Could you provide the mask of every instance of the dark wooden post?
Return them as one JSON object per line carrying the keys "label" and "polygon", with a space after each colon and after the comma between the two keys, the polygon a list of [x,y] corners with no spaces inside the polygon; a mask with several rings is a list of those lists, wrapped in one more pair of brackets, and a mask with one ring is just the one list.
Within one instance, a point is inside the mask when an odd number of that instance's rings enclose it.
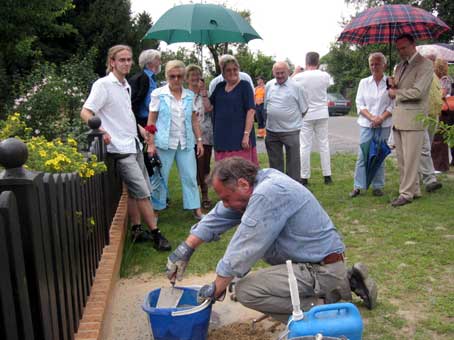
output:
{"label": "dark wooden post", "polygon": [[88,120],[88,126],[92,129],[88,132],[87,137],[88,141],[89,151],[97,156],[98,161],[104,161],[106,154],[105,146],[103,140],[103,136],[104,132],[99,129],[102,123],[100,118],[96,116],[93,117]]}
{"label": "dark wooden post", "polygon": [[5,191],[0,194],[0,301],[0,339],[16,340],[14,339],[25,339],[34,340],[32,318],[30,308],[30,304],[24,260],[22,238],[19,223],[16,200],[13,193],[9,191]]}
{"label": "dark wooden post", "polygon": [[28,156],[28,150],[24,143],[14,138],[10,138],[0,142],[0,163],[5,169],[0,175],[0,191],[12,191],[18,203],[18,214],[20,223],[24,254],[24,258],[33,323],[35,338],[40,339],[58,339],[58,326],[56,314],[56,299],[54,286],[53,273],[51,269],[51,251],[45,246],[43,236],[49,234],[47,219],[47,215],[45,211],[45,201],[42,173],[29,171],[22,167]]}

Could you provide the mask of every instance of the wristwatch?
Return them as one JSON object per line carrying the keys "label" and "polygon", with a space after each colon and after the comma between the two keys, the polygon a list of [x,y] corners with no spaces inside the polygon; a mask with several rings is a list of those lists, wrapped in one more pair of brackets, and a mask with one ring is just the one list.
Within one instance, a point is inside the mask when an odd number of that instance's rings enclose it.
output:
{"label": "wristwatch", "polygon": [[202,137],[198,137],[197,140],[197,142],[201,142],[202,141]]}

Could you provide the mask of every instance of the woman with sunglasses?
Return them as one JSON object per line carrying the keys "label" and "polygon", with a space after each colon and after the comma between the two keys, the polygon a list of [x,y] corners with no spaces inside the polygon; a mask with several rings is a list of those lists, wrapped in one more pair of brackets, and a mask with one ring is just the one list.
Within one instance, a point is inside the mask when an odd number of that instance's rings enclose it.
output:
{"label": "woman with sunglasses", "polygon": [[255,106],[253,90],[248,82],[240,79],[240,67],[236,58],[230,55],[223,55],[218,63],[221,65],[222,75],[225,80],[219,83],[215,88],[208,100],[206,90],[200,91],[204,102],[213,113],[214,142],[215,156],[216,161],[235,156],[244,158],[252,162],[258,166],[258,160],[257,156],[255,134],[253,125],[255,112]]}
{"label": "woman with sunglasses", "polygon": [[[199,219],[203,217],[200,207],[200,199],[196,176],[197,170],[195,157],[202,157],[204,152],[200,127],[194,107],[194,93],[184,88],[183,84],[185,73],[185,64],[178,60],[172,60],[166,63],[165,72],[167,85],[152,91],[150,106],[150,112],[146,129],[149,133],[146,141],[148,145],[148,152],[150,156],[157,154],[160,158],[162,163],[161,174],[167,187],[170,171],[174,161],[176,162],[181,181],[183,196],[183,209],[192,210],[195,218]],[[166,186],[162,186],[152,194],[156,212],[166,208],[167,190]],[[193,149],[195,143],[197,151],[195,156]]]}

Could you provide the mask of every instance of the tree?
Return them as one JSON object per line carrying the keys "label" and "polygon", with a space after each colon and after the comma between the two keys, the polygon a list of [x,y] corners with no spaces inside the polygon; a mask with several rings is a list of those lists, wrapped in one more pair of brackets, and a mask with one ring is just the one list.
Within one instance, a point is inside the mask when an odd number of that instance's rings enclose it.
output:
{"label": "tree", "polygon": [[274,58],[266,55],[259,51],[259,52],[255,54],[250,52],[247,46],[245,45],[240,47],[239,46],[236,56],[241,68],[241,70],[247,73],[254,79],[259,76],[263,76],[267,80],[273,78],[272,73],[272,67],[275,62]]}
{"label": "tree", "polygon": [[[230,43],[222,43],[218,44],[212,45],[207,45],[208,48],[212,55],[214,63],[215,69],[216,74],[220,74],[221,70],[219,64],[219,56],[223,55],[224,54],[231,54],[231,49],[230,51],[229,47],[234,46],[238,47],[240,46],[244,46],[244,44]],[[249,10],[235,10],[249,23],[250,23],[251,19],[251,14]]]}
{"label": "tree", "polygon": [[118,44],[128,44],[128,33],[131,29],[131,15],[130,2],[127,0],[96,0],[94,1],[81,1],[80,15],[74,19],[74,25],[79,32],[81,41],[78,45],[81,50],[87,50],[95,46],[99,52],[99,57],[97,61],[95,71],[100,75],[105,75],[105,60],[108,49],[112,46]]}
{"label": "tree", "polygon": [[15,78],[29,71],[35,61],[42,60],[46,50],[46,45],[42,43],[42,36],[51,39],[67,36],[75,31],[71,25],[60,21],[61,17],[69,10],[73,7],[71,0],[1,0],[0,5],[0,26],[2,30],[0,37],[0,72],[6,76],[6,80],[0,90],[0,110],[4,105],[6,100],[10,97],[12,89],[12,84]]}

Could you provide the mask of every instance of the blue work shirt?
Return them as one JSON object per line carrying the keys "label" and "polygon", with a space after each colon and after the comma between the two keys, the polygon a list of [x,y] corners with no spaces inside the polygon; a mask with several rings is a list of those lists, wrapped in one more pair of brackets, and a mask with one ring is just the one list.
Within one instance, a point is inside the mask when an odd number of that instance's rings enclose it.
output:
{"label": "blue work shirt", "polygon": [[155,76],[154,72],[145,67],[143,71],[147,76],[149,80],[149,86],[147,94],[144,101],[140,106],[139,117],[142,118],[147,118],[149,114],[149,106],[151,98],[151,94],[153,90],[157,88],[156,76]]}
{"label": "blue work shirt", "polygon": [[332,221],[312,193],[299,183],[275,169],[263,169],[258,172],[251,197],[244,213],[227,208],[220,202],[197,224],[191,228],[191,233],[206,242],[218,240],[221,234],[234,226],[239,225],[229,244],[223,257],[218,263],[216,271],[218,275],[225,277],[243,277],[261,257],[268,263],[272,265],[284,264],[288,258],[295,263],[319,263],[328,255],[332,253],[344,253],[345,247]]}

